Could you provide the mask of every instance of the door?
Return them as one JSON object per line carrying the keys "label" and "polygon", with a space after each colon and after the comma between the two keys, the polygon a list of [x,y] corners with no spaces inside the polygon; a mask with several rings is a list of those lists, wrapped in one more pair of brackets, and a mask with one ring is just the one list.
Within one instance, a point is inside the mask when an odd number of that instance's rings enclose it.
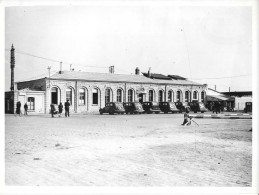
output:
{"label": "door", "polygon": [[145,100],[143,99],[144,97],[143,93],[142,93],[138,95],[139,102],[143,103],[142,102]]}

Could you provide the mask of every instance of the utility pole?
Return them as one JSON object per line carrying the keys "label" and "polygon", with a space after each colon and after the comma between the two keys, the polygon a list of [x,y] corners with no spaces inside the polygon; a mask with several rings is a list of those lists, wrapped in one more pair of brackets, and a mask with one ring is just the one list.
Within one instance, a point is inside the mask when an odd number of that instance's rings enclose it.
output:
{"label": "utility pole", "polygon": [[70,71],[72,71],[72,64],[70,64]]}
{"label": "utility pole", "polygon": [[50,72],[51,66],[47,66],[49,67],[47,68],[49,73],[49,86],[48,86],[50,89]]}
{"label": "utility pole", "polygon": [[15,60],[15,50],[13,46],[13,45],[12,43],[11,52],[11,62],[10,60],[11,66],[11,85],[10,90],[13,91],[14,91],[14,74]]}

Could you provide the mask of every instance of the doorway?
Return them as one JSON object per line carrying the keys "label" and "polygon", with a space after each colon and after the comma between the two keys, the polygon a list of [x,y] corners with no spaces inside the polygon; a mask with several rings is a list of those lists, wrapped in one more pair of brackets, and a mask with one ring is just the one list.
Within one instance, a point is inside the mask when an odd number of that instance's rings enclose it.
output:
{"label": "doorway", "polygon": [[138,99],[140,103],[143,103],[144,101],[144,95],[145,94],[142,93],[138,94]]}

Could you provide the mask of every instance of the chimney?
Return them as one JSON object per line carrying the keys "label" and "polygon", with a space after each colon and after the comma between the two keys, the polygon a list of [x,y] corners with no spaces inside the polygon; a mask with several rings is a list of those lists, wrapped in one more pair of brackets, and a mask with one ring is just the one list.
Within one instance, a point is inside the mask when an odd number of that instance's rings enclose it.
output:
{"label": "chimney", "polygon": [[149,67],[148,74],[149,79],[151,76],[151,67]]}
{"label": "chimney", "polygon": [[114,66],[110,66],[109,69],[109,73],[114,74]]}
{"label": "chimney", "polygon": [[64,73],[62,71],[62,62],[60,62],[60,69],[59,74],[60,74]]}
{"label": "chimney", "polygon": [[10,90],[13,91],[14,91],[14,74],[15,60],[15,50],[13,46],[13,43],[10,51],[11,55],[10,66],[11,64],[11,85]]}
{"label": "chimney", "polygon": [[138,67],[136,67],[135,71],[135,75],[139,75],[139,73],[140,71]]}

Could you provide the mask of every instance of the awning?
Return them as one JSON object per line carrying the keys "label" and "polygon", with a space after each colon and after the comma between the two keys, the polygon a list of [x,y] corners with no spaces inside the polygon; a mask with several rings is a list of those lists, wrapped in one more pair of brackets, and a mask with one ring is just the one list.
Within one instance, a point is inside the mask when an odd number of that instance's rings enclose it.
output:
{"label": "awning", "polygon": [[206,98],[207,101],[234,101],[234,98],[225,96],[217,96],[207,95]]}

